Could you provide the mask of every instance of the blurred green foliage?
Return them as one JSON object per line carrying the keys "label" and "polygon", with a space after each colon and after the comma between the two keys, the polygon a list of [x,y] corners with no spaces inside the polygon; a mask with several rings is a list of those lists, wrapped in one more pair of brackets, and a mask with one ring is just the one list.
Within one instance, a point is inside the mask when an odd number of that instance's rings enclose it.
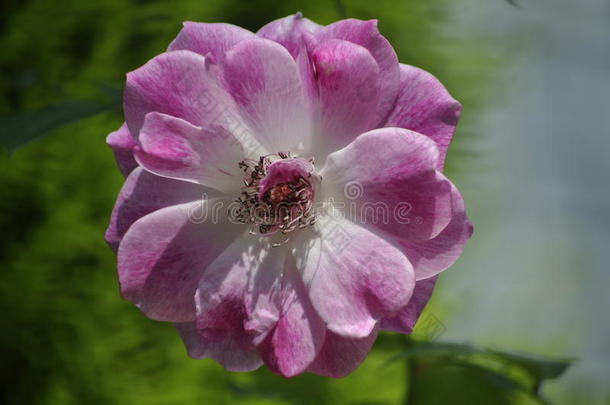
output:
{"label": "blurred green foliage", "polygon": [[[447,393],[489,377],[483,370],[430,357],[423,360],[427,363],[408,369],[414,359],[387,360],[406,348],[403,336],[382,335],[365,364],[349,377],[337,381],[307,374],[287,381],[264,369],[248,374],[228,373],[211,360],[190,360],[172,326],[147,320],[132,304],[119,299],[114,256],[102,239],[114,200],[123,182],[103,138],[122,123],[120,112],[111,110],[56,130],[54,135],[22,148],[9,157],[5,150],[0,157],[0,276],[0,307],[3,329],[0,338],[1,379],[0,402],[6,404],[136,404],[234,403],[255,404],[395,404],[414,397],[408,382],[417,381],[419,396],[445,388]],[[3,143],[13,149],[20,139],[29,140],[59,125],[67,124],[106,108],[106,104],[75,103],[71,100],[100,100],[100,84],[121,87],[124,75],[163,50],[180,29],[182,20],[230,22],[254,30],[271,20],[301,10],[310,19],[325,24],[341,18],[337,1],[201,0],[177,1],[108,0],[89,2],[74,0],[6,0],[0,4],[0,109]],[[463,38],[450,38],[440,29],[449,0],[344,1],[342,6],[349,17],[379,18],[381,31],[392,41],[402,62],[420,66],[439,76],[466,109],[449,168],[456,171],[468,157],[458,151],[468,149],[470,121],[484,101],[486,73],[498,62],[480,46],[473,46]],[[481,403],[503,395],[493,383],[487,392],[457,397],[451,403]],[[499,404],[522,401],[514,396]]]}

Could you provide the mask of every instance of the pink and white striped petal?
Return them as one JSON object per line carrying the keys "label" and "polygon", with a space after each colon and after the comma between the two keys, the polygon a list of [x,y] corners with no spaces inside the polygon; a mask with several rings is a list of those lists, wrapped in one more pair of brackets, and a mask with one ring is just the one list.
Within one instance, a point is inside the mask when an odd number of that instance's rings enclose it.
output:
{"label": "pink and white striped petal", "polygon": [[375,109],[376,123],[377,124],[383,121],[393,106],[397,96],[400,79],[399,64],[397,56],[392,46],[383,35],[378,31],[377,20],[371,20],[365,21],[354,19],[346,19],[334,23],[327,26],[320,30],[316,35],[317,40],[322,43],[331,39],[339,39],[348,41],[361,46],[367,49],[376,61],[379,68],[380,94],[379,102]]}
{"label": "pink and white striped petal", "polygon": [[240,372],[246,372],[258,369],[263,363],[259,353],[253,347],[249,350],[243,349],[235,340],[228,338],[221,340],[210,340],[201,335],[198,330],[195,322],[177,323],[175,325],[186,347],[189,356],[196,359],[210,358],[216,361],[229,371]]}
{"label": "pink and white striped petal", "polygon": [[115,159],[120,170],[124,177],[127,177],[138,165],[133,156],[133,148],[135,147],[136,143],[125,122],[119,129],[109,134],[106,139],[107,144],[110,146],[114,153]]}
{"label": "pink and white striped petal", "polygon": [[255,34],[243,28],[231,24],[221,23],[212,23],[184,22],[183,27],[177,36],[168,47],[168,51],[187,50],[195,52],[203,56],[210,55],[217,60],[222,60],[226,52],[238,43],[243,40],[255,38]]}
{"label": "pink and white striped petal", "polygon": [[325,187],[332,190],[334,197],[345,203],[354,205],[354,209],[350,211],[350,219],[356,223],[375,228],[400,239],[421,241],[434,238],[449,224],[453,216],[451,191],[452,185],[443,175],[436,170],[438,159],[438,150],[435,143],[429,137],[410,131],[397,128],[383,128],[371,131],[361,135],[348,146],[330,155],[321,174],[326,183]]}
{"label": "pink and white striped petal", "polygon": [[430,298],[438,277],[427,278],[416,282],[413,294],[407,306],[400,310],[395,316],[388,318],[384,318],[380,323],[380,328],[384,330],[397,332],[405,334],[411,334],[418,319]]}
{"label": "pink and white striped petal", "polygon": [[134,150],[136,160],[146,169],[161,176],[190,181],[228,193],[232,195],[237,194],[242,184],[243,173],[239,168],[238,164],[246,155],[240,142],[229,132],[221,126],[209,129],[194,126],[186,121],[172,116],[151,111],[146,117],[139,136],[138,144]]}
{"label": "pink and white striped petal", "polygon": [[421,69],[400,63],[400,88],[396,102],[383,127],[402,127],[426,135],[437,143],[440,154],[438,165],[439,171],[443,168],[446,155],[460,116],[461,106],[449,93],[440,81],[431,74]]}
{"label": "pink and white striped petal", "polygon": [[461,255],[468,241],[473,233],[473,226],[466,214],[466,210],[464,200],[456,187],[452,184],[452,210],[453,214],[451,222],[435,237],[429,240],[423,241],[409,241],[403,240],[398,242],[403,252],[409,259],[413,266],[417,280],[427,279],[445,270],[454,264]]}
{"label": "pink and white striped petal", "polygon": [[209,191],[199,185],[188,182],[161,177],[147,171],[138,166],[127,178],[119,194],[111,215],[110,222],[105,234],[105,239],[116,253],[120,242],[131,225],[142,217],[160,209],[170,206],[199,200],[210,197]]}
{"label": "pink and white striped petal", "polygon": [[260,29],[256,34],[260,37],[275,41],[285,47],[295,59],[299,53],[304,41],[303,36],[315,34],[324,27],[304,17],[299,12],[297,14],[278,19],[267,24]]}
{"label": "pink and white striped petal", "polygon": [[326,324],[328,329],[340,335],[361,338],[369,335],[379,320],[395,314],[408,303],[415,284],[415,280],[412,267],[407,259],[398,249],[375,234],[343,218],[327,216],[319,219],[317,233],[309,233],[297,235],[298,248],[296,252],[297,266],[309,291],[309,296],[314,307]]}
{"label": "pink and white striped petal", "polygon": [[185,120],[191,124],[211,131],[220,126],[230,132],[241,142],[246,152],[250,153],[261,147],[251,136],[251,131],[243,120],[236,105],[229,93],[220,82],[221,78],[219,67],[211,57],[205,57],[189,50],[180,50],[160,54],[138,69],[128,73],[124,97],[124,107],[126,122],[132,135],[137,139],[147,114],[151,112],[161,113]]}
{"label": "pink and white striped petal", "polygon": [[198,283],[205,270],[231,243],[240,234],[246,230],[241,226],[230,224],[221,218],[213,219],[213,207],[217,199],[171,206],[156,211],[137,220],[128,230],[119,246],[118,253],[118,269],[121,292],[124,298],[133,302],[150,318],[161,321],[188,322],[195,320],[195,302],[194,298]]}
{"label": "pink and white striped petal", "polygon": [[307,371],[324,376],[335,378],[342,378],[348,375],[358,368],[365,359],[373,345],[377,337],[377,328],[374,328],[369,335],[361,338],[345,337],[329,331],[327,331],[324,343],[318,356],[310,366]]}
{"label": "pink and white striped petal", "polygon": [[[290,254],[285,263],[281,283],[275,304],[278,310],[278,318],[273,329],[259,347],[266,365],[273,371],[285,377],[292,377],[301,373],[307,369],[314,360],[320,351],[325,338],[326,330],[324,323],[314,309],[309,299],[307,290],[299,273],[295,266],[294,260]],[[273,272],[277,269],[263,269],[267,272]]]}
{"label": "pink and white striped petal", "polygon": [[317,108],[314,102],[315,119],[320,127],[316,131],[319,135],[314,146],[315,155],[321,160],[329,153],[346,145],[362,133],[373,128],[377,120],[375,110],[379,102],[380,92],[379,68],[375,60],[368,50],[361,46],[345,40],[333,39],[322,43],[314,49],[311,55],[311,60],[316,73],[316,79],[319,95]]}
{"label": "pink and white striped petal", "polygon": [[311,124],[305,101],[301,80],[295,61],[285,48],[276,42],[264,39],[256,39],[241,41],[227,53],[223,65],[225,86],[233,97],[241,114],[252,130],[253,136],[269,151],[275,153],[281,151],[290,151],[297,152],[305,149],[311,144]]}

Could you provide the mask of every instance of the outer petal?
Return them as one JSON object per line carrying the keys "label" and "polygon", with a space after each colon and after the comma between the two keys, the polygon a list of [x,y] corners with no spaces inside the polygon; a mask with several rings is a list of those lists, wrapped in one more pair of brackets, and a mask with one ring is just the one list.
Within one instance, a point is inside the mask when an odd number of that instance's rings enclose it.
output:
{"label": "outer petal", "polygon": [[262,27],[256,34],[261,37],[272,40],[279,43],[285,47],[295,59],[303,44],[303,35],[307,33],[313,34],[319,31],[323,27],[318,24],[304,17],[299,13],[270,22]]}
{"label": "outer petal", "polygon": [[198,282],[204,270],[244,229],[240,226],[224,223],[213,216],[215,199],[172,206],[156,211],[138,220],[131,226],[120,244],[118,252],[118,267],[122,296],[133,302],[150,318],[161,321],[188,322],[195,320],[195,303],[194,298]]}
{"label": "outer petal", "polygon": [[363,21],[354,19],[346,19],[334,23],[327,26],[320,30],[316,36],[321,43],[330,39],[335,38],[349,41],[362,46],[370,52],[378,64],[380,72],[380,91],[381,97],[378,105],[376,109],[377,123],[382,122],[394,104],[398,90],[399,78],[400,76],[398,58],[393,48],[387,40],[379,33],[376,20]]}
{"label": "outer petal", "polygon": [[341,378],[346,376],[352,372],[363,362],[375,341],[377,336],[377,329],[375,328],[368,336],[361,338],[351,338],[338,335],[330,331],[327,332],[323,347],[313,364],[309,367],[307,371],[324,376],[336,378]]}
{"label": "outer petal", "polygon": [[279,318],[272,332],[260,347],[266,364],[273,371],[285,377],[291,377],[301,373],[314,361],[322,346],[326,332],[324,323],[315,311],[310,301],[303,281],[295,266],[293,259],[289,257],[284,269],[281,291],[278,304],[279,311]]}
{"label": "outer petal", "polygon": [[407,334],[411,333],[421,313],[430,299],[437,279],[437,277],[433,277],[431,278],[417,281],[412,297],[408,305],[392,318],[383,319],[380,324],[381,329],[391,331]]}
{"label": "outer petal", "polygon": [[168,51],[183,50],[187,50],[192,51],[204,56],[209,54],[218,60],[221,60],[226,52],[239,42],[246,39],[250,39],[256,37],[253,33],[243,28],[234,25],[223,23],[211,23],[183,22],[183,28],[177,36],[168,47]]}
{"label": "outer petal", "polygon": [[157,56],[138,69],[128,74],[124,98],[124,106],[126,122],[132,135],[138,136],[146,115],[150,112],[157,112],[183,119],[194,125],[209,129],[219,126],[223,126],[233,133],[248,150],[256,148],[256,144],[252,144],[249,128],[243,122],[231,97],[218,81],[218,66],[213,64],[210,60],[194,52],[181,50],[165,53]]}
{"label": "outer petal", "polygon": [[345,219],[326,216],[317,225],[318,234],[305,239],[307,235],[299,236],[297,252],[297,265],[309,290],[311,300],[317,312],[327,324],[328,329],[343,336],[364,337],[369,335],[379,319],[391,316],[408,304],[415,282],[412,267],[404,255],[393,246],[373,233]]}
{"label": "outer petal", "polygon": [[374,113],[379,101],[380,92],[379,69],[375,60],[369,52],[363,47],[347,41],[333,39],[325,42],[314,50],[311,57],[316,73],[319,92],[319,112],[321,123],[321,139],[314,145],[318,151],[317,155],[323,155],[346,145],[361,133],[373,128],[378,120]]}
{"label": "outer petal", "polygon": [[451,221],[448,225],[441,233],[431,240],[418,242],[412,241],[400,241],[399,244],[403,247],[402,251],[413,265],[417,280],[426,279],[435,275],[446,269],[455,263],[462,253],[473,232],[473,226],[467,216],[464,201],[456,187],[452,185],[452,201],[453,217]]}
{"label": "outer petal", "polygon": [[237,192],[240,188],[243,175],[238,166],[238,162],[244,158],[244,151],[240,143],[232,134],[221,127],[209,130],[194,126],[181,119],[160,113],[152,112],[147,115],[139,137],[139,143],[134,150],[135,156],[139,163],[148,170],[162,176],[188,180],[210,187],[227,192]]}
{"label": "outer petal", "polygon": [[266,363],[275,372],[285,376],[293,376],[300,373],[313,361],[320,349],[324,336],[324,324],[312,308],[302,281],[285,249],[273,249],[264,241],[259,241],[248,233],[237,240],[209,266],[201,279],[197,295],[198,320],[197,325],[201,336],[211,342],[234,341],[242,350],[251,351],[256,344],[261,352]]}
{"label": "outer petal", "polygon": [[417,240],[428,240],[436,236],[448,225],[452,218],[451,183],[440,173],[435,170],[438,159],[438,151],[434,142],[423,135],[399,128],[383,128],[363,134],[345,148],[330,155],[321,174],[326,182],[335,188],[335,194],[343,193],[342,199],[352,204],[355,209],[349,212],[353,221],[380,229],[400,239]]}
{"label": "outer petal", "polygon": [[194,321],[189,323],[179,323],[175,325],[179,332],[187,348],[188,355],[196,359],[209,358],[214,359],[229,371],[243,372],[252,371],[260,367],[263,363],[260,356],[256,350],[244,350],[232,339],[228,339],[217,341],[211,341],[202,336],[198,331]]}
{"label": "outer petal", "polygon": [[427,135],[437,143],[440,152],[439,169],[443,167],[446,154],[460,116],[461,104],[452,98],[441,82],[428,72],[412,66],[400,64],[400,90],[394,107],[383,126],[388,127],[400,127],[412,130]]}
{"label": "outer petal", "polygon": [[107,144],[110,146],[114,153],[117,164],[123,175],[127,177],[138,165],[133,156],[133,149],[136,143],[135,140],[130,133],[127,125],[124,123],[117,131],[110,133],[106,139]]}
{"label": "outer petal", "polygon": [[110,223],[105,235],[105,239],[116,253],[119,244],[126,232],[133,223],[144,216],[161,208],[202,199],[207,190],[201,186],[187,182],[160,177],[146,171],[139,166],[127,178],[120,192],[112,212]]}
{"label": "outer petal", "polygon": [[310,144],[310,117],[307,110],[300,78],[296,63],[284,47],[272,41],[261,39],[242,41],[229,51],[223,64],[225,84],[238,105],[241,113],[246,119],[255,136],[266,149],[273,152],[282,151],[299,151]]}
{"label": "outer petal", "polygon": [[[265,245],[251,235],[245,233],[231,244],[208,268],[200,280],[196,295],[197,313],[197,329],[204,338],[215,343],[232,339],[242,350],[249,351],[255,350],[254,342],[258,334],[265,332],[265,328],[272,328],[279,316],[273,303],[274,297],[279,291],[271,285],[280,277],[286,255],[285,249],[267,249]],[[252,306],[258,309],[253,311]]]}

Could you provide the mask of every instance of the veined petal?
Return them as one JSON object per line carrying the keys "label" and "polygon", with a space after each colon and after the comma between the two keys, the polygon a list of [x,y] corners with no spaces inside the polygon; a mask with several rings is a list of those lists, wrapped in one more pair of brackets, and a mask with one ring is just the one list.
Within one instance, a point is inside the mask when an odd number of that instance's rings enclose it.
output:
{"label": "veined petal", "polygon": [[119,246],[118,255],[118,268],[121,291],[124,298],[133,302],[149,317],[156,320],[178,322],[189,322],[195,320],[195,294],[199,280],[207,267],[216,257],[220,255],[239,234],[244,231],[244,227],[224,222],[225,218],[214,218],[214,205],[218,200],[187,203],[163,208],[141,218],[130,227]]}
{"label": "veined petal", "polygon": [[438,168],[442,170],[444,164],[446,153],[455,131],[460,116],[461,108],[460,103],[453,99],[441,82],[431,74],[421,69],[400,63],[400,90],[394,107],[383,126],[388,127],[399,127],[409,129],[427,136],[431,138],[437,143],[440,153]]}
{"label": "veined petal", "polygon": [[377,120],[375,110],[378,104],[380,95],[379,69],[375,60],[368,50],[361,46],[344,40],[332,39],[321,44],[312,51],[311,59],[316,73],[316,77],[319,94],[319,103],[317,112],[320,121],[319,136],[313,149],[317,150],[316,156],[323,156],[346,145],[354,139],[361,133],[373,128]]}
{"label": "veined petal", "polygon": [[120,192],[112,212],[109,226],[104,237],[116,253],[120,242],[131,225],[136,221],[144,216],[162,208],[203,199],[205,197],[209,199],[208,190],[196,184],[177,180],[160,177],[138,167],[127,178]]}
{"label": "veined petal", "polygon": [[307,371],[324,376],[335,378],[341,378],[346,376],[352,372],[363,362],[374,343],[377,337],[377,327],[367,337],[358,338],[346,337],[327,331],[324,343],[319,355]]}
{"label": "veined petal", "polygon": [[453,216],[451,222],[435,238],[425,241],[407,241],[403,240],[398,242],[401,247],[404,254],[408,257],[414,268],[415,274],[417,280],[426,279],[439,273],[452,266],[461,255],[465,247],[473,232],[473,226],[466,214],[466,210],[463,198],[455,186],[452,184],[452,208]]}
{"label": "veined petal", "polygon": [[260,346],[263,358],[267,366],[273,371],[285,377],[291,377],[302,373],[314,360],[321,349],[326,332],[324,323],[314,309],[309,299],[307,291],[302,279],[295,266],[293,257],[289,255],[284,266],[282,281],[278,298],[277,305],[279,316],[274,328],[267,338]]}
{"label": "veined petal", "polygon": [[429,300],[432,294],[437,278],[437,277],[430,278],[417,281],[411,299],[406,307],[402,309],[394,316],[390,318],[386,318],[381,321],[380,326],[382,330],[392,331],[407,334],[411,333],[419,317]]}
{"label": "veined petal", "polygon": [[[199,281],[196,295],[197,315],[197,327],[201,335],[211,341],[233,340],[244,350],[254,350],[256,337],[272,328],[279,316],[273,302],[277,289],[273,288],[274,281],[280,277],[286,253],[284,249],[270,249],[258,239],[245,232],[226,248],[209,266]],[[251,317],[254,313],[256,318]]]}
{"label": "veined petal", "polygon": [[408,304],[415,282],[412,266],[404,255],[396,248],[375,234],[343,218],[324,216],[317,224],[317,234],[297,234],[296,249],[297,265],[308,288],[311,301],[315,309],[326,323],[328,329],[343,336],[360,337],[367,337],[381,318],[391,316]]}
{"label": "veined petal", "polygon": [[379,102],[375,110],[375,114],[377,118],[376,124],[383,121],[393,106],[397,95],[400,76],[398,58],[392,46],[379,32],[377,25],[377,20],[364,21],[355,19],[347,19],[336,22],[325,27],[316,34],[317,39],[322,43],[334,38],[349,41],[359,45],[367,49],[371,54],[379,66],[380,96]]}
{"label": "veined petal", "polygon": [[[349,204],[353,204],[355,209],[350,211],[350,219],[354,222],[379,229],[401,239],[422,241],[434,238],[448,225],[453,216],[451,190],[452,184],[437,170],[438,150],[435,143],[429,137],[406,130],[397,128],[384,128],[371,131],[361,135],[347,147],[330,155],[321,174],[326,182],[327,187],[334,187],[335,197]],[[355,188],[354,195],[350,194],[350,188]]]}
{"label": "veined petal", "polygon": [[252,348],[251,350],[245,350],[234,340],[230,338],[217,341],[212,341],[206,338],[199,333],[195,322],[177,323],[175,325],[183,340],[189,356],[196,359],[209,358],[213,359],[230,371],[241,372],[253,371],[259,368],[263,363],[258,352]]}
{"label": "veined petal", "polygon": [[260,29],[256,34],[261,37],[272,40],[284,46],[291,54],[295,59],[303,44],[303,35],[307,33],[313,34],[322,29],[322,26],[304,17],[299,12],[297,14],[278,19],[267,24]]}
{"label": "veined petal", "polygon": [[136,144],[135,140],[130,133],[126,123],[123,123],[121,127],[116,131],[109,134],[106,139],[107,144],[110,146],[114,153],[117,164],[122,174],[127,177],[138,165],[133,156],[133,149]]}
{"label": "veined petal", "polygon": [[300,76],[295,61],[284,47],[275,42],[264,39],[242,41],[229,51],[223,64],[225,85],[237,104],[242,115],[252,129],[254,137],[269,151],[290,151],[297,152],[308,147],[311,141],[311,121],[305,101]]}
{"label": "veined petal", "polygon": [[186,121],[175,117],[155,112],[147,114],[134,153],[139,163],[148,170],[162,176],[192,181],[203,185],[229,193],[238,193],[242,182],[243,174],[238,165],[245,155],[244,151],[239,141],[229,132],[220,126],[209,130],[194,126]]}
{"label": "veined petal", "polygon": [[231,24],[221,23],[211,23],[183,22],[183,28],[177,36],[168,47],[168,51],[183,50],[187,50],[195,52],[203,56],[210,55],[220,61],[226,52],[239,42],[243,40],[255,38],[253,33],[243,28]]}
{"label": "veined petal", "polygon": [[293,260],[286,249],[271,248],[267,242],[259,240],[251,235],[243,235],[221,254],[207,269],[200,281],[197,297],[198,318],[197,326],[203,338],[213,342],[231,340],[237,343],[242,350],[252,350],[253,345],[257,346],[266,364],[275,372],[284,376],[294,376],[305,370],[313,361],[320,349],[324,336],[324,324],[313,309],[302,280],[294,265]]}
{"label": "veined petal", "polygon": [[140,68],[128,73],[124,99],[124,106],[126,122],[132,135],[138,137],[146,115],[151,112],[167,114],[184,120],[194,125],[211,131],[218,127],[222,127],[233,134],[242,144],[248,155],[261,147],[251,136],[251,131],[243,121],[232,98],[219,82],[218,66],[209,59],[191,51],[181,50],[164,53],[152,59]]}

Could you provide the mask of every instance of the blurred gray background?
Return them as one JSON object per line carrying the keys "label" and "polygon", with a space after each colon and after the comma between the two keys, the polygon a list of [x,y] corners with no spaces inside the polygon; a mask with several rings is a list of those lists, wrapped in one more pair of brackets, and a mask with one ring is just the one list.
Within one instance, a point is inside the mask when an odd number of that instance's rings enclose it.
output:
{"label": "blurred gray background", "polygon": [[507,63],[495,73],[483,115],[466,119],[482,136],[477,141],[466,173],[457,175],[456,182],[465,195],[476,232],[462,260],[442,277],[441,288],[435,295],[432,311],[439,310],[447,328],[443,340],[473,340],[480,344],[504,348],[517,348],[543,354],[563,353],[580,359],[560,381],[548,384],[545,391],[558,404],[572,404],[586,397],[589,404],[607,404],[610,390],[610,274],[608,267],[610,260],[610,3],[606,0],[521,0],[518,8],[496,1],[463,0],[455,3],[448,29],[451,36],[479,35],[486,38],[485,45]]}

